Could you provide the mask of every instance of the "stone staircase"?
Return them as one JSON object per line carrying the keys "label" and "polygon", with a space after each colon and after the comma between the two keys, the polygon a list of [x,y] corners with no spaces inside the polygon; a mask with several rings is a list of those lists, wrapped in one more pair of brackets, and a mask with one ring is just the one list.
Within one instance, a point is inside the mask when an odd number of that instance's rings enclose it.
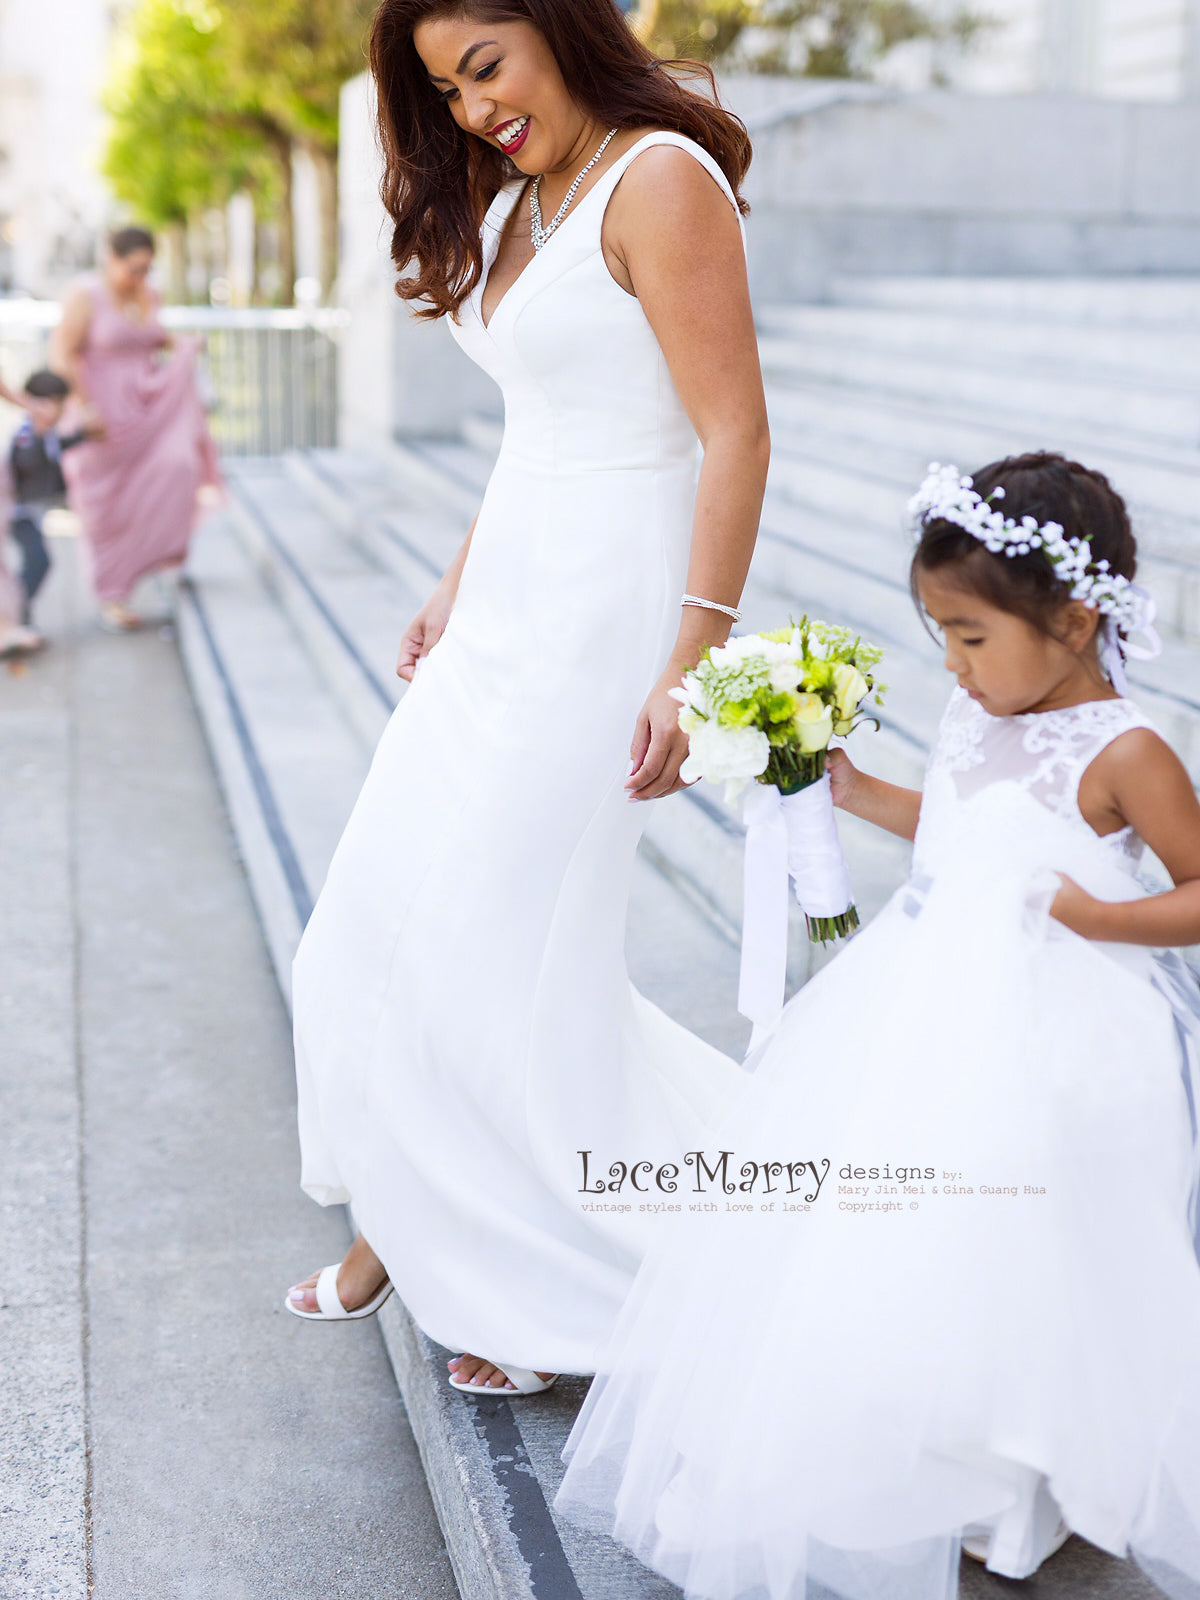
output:
{"label": "stone staircase", "polygon": [[[1200,544],[1192,514],[1200,471],[1200,282],[1111,282],[1086,284],[878,279],[838,284],[829,305],[764,307],[759,319],[775,446],[769,493],[739,632],[774,626],[805,611],[853,624],[886,648],[889,700],[881,732],[856,734],[854,754],[872,772],[915,785],[950,683],[907,595],[904,507],[931,457],[970,468],[1017,449],[1058,447],[1106,470],[1131,501],[1168,640],[1163,660],[1135,668],[1132,689],[1200,777]],[[375,455],[328,451],[230,463],[231,505],[198,539],[179,607],[180,639],[282,988],[289,993],[291,956],[383,726],[405,685],[393,672],[401,630],[440,577],[475,513],[500,437],[493,418],[467,417],[458,438],[407,442]],[[393,1297],[382,1323],[400,1387],[418,1437],[462,1593],[472,1600],[674,1593],[607,1543],[556,1521],[549,1509],[561,1469],[558,1454],[587,1382],[569,1379],[533,1404],[463,1399],[444,1385],[444,1352],[419,1335]],[[703,784],[648,808],[627,938],[631,974],[641,990],[727,1052],[741,1056],[750,1030],[735,1012],[742,827],[719,793]],[[863,914],[876,911],[904,874],[907,848],[845,817],[840,825]],[[1076,1540],[1039,1581],[1039,1594],[1094,1595],[1100,1586],[1135,1600],[1155,1593],[1145,1580]],[[809,947],[794,913],[789,988],[804,981],[825,956]],[[998,1594],[997,1579],[964,1562],[963,1595]]]}

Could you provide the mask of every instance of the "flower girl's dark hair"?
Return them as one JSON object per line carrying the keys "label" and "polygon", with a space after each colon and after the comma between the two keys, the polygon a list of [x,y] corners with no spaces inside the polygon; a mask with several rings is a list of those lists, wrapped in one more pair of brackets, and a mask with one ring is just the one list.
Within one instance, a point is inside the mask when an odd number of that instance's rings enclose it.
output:
{"label": "flower girl's dark hair", "polygon": [[[973,474],[974,489],[985,501],[998,488],[1004,489],[1003,514],[1018,520],[1030,515],[1040,524],[1059,523],[1068,539],[1090,539],[1092,560],[1108,560],[1111,571],[1133,580],[1137,566],[1137,544],[1126,503],[1105,475],[1055,452],[1034,452],[1000,460]],[[1043,632],[1054,635],[1058,618],[1071,593],[1040,549],[1012,557],[991,552],[972,534],[951,520],[933,519],[923,525],[911,565],[909,587],[920,611],[919,581],[921,574],[954,568],[953,582],[997,608],[1019,616]]]}

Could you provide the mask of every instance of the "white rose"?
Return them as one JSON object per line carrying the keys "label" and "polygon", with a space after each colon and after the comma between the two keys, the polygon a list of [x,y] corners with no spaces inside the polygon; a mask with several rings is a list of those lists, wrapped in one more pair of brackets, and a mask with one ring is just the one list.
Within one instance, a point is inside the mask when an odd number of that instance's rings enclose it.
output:
{"label": "white rose", "polygon": [[785,658],[769,668],[768,682],[773,691],[790,693],[799,687],[803,676],[802,667],[793,661]]}
{"label": "white rose", "polygon": [[848,663],[838,663],[833,669],[833,679],[836,696],[836,707],[839,721],[845,721],[852,718],[868,690],[867,680],[857,668]]}
{"label": "white rose", "polygon": [[797,696],[797,707],[792,724],[796,728],[800,749],[806,753],[813,753],[826,749],[833,734],[833,721],[832,708],[826,706],[817,694],[808,693]]}
{"label": "white rose", "polygon": [[681,766],[680,774],[686,783],[702,777],[714,782],[753,778],[763,772],[768,764],[770,747],[766,734],[755,728],[723,728],[711,721],[690,735],[688,755]]}

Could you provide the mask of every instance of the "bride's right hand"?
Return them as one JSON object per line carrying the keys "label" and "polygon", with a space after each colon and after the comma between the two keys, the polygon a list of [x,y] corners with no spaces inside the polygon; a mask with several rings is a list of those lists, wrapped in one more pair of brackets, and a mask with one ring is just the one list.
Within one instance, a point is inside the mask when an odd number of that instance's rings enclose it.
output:
{"label": "bride's right hand", "polygon": [[403,636],[396,668],[398,676],[411,682],[417,662],[430,652],[446,628],[454,599],[436,591],[410,622]]}

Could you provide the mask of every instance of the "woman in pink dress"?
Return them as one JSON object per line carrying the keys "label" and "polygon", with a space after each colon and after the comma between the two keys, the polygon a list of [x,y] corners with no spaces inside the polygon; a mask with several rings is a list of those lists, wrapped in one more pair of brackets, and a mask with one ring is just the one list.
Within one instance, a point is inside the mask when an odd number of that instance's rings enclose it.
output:
{"label": "woman in pink dress", "polygon": [[158,317],[159,297],[147,282],[154,255],[154,237],[141,228],[125,228],[112,235],[102,273],[80,281],[67,295],[52,352],[53,365],[68,378],[81,411],[103,431],[63,459],[71,505],[79,516],[102,623],[115,632],[141,627],[142,619],[129,605],[130,594],[143,575],[183,565],[197,517],[199,488],[219,482],[216,454],[195,384],[194,361],[200,340],[167,334]]}

